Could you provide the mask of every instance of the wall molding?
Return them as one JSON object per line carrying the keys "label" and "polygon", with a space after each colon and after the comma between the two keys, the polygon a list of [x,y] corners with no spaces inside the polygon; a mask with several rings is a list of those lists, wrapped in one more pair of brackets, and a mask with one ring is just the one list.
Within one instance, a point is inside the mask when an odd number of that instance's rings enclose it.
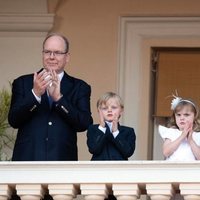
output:
{"label": "wall molding", "polygon": [[118,90],[124,101],[125,106],[124,113],[122,120],[124,124],[134,127],[137,137],[136,151],[132,159],[151,159],[152,151],[153,137],[151,134],[153,128],[152,117],[150,111],[152,106],[151,97],[151,85],[150,81],[151,71],[151,47],[200,47],[200,17],[121,17],[120,21],[119,52],[118,79]]}
{"label": "wall molding", "polygon": [[48,32],[53,26],[54,18],[54,14],[0,14],[0,32],[15,32],[13,33],[20,32]]}

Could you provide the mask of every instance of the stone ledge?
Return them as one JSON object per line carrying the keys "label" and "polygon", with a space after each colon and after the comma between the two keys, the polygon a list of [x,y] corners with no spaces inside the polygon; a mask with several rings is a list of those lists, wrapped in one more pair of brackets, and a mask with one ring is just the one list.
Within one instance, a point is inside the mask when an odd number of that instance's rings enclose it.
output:
{"label": "stone ledge", "polygon": [[0,32],[47,32],[53,27],[54,19],[54,14],[0,14]]}

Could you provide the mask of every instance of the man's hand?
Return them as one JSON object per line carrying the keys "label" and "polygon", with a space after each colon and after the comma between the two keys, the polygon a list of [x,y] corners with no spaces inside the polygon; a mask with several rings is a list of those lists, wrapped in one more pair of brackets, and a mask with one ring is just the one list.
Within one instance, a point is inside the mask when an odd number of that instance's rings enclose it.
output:
{"label": "man's hand", "polygon": [[45,92],[45,91],[47,88],[51,81],[51,77],[50,72],[48,72],[44,69],[39,73],[35,72],[34,74],[33,85],[33,90],[36,96],[41,97]]}
{"label": "man's hand", "polygon": [[53,71],[50,71],[51,78],[51,82],[48,86],[47,90],[49,94],[53,100],[54,101],[58,101],[62,96],[61,92],[60,91],[60,81],[58,76],[56,72],[57,71],[51,70]]}

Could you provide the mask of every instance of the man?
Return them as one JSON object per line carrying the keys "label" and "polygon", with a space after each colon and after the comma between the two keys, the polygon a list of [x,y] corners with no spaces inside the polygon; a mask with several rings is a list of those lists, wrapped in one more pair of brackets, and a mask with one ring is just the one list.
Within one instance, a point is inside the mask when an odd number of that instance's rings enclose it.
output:
{"label": "man", "polygon": [[43,68],[37,73],[22,76],[14,80],[12,90],[12,97],[8,120],[11,126],[18,129],[17,137],[14,148],[12,160],[15,161],[45,161],[78,160],[77,151],[77,132],[85,131],[92,122],[90,107],[90,101],[91,89],[89,85],[81,80],[70,76],[63,70],[69,61],[69,45],[68,40],[63,36],[55,33],[51,33],[46,37],[43,43]]}

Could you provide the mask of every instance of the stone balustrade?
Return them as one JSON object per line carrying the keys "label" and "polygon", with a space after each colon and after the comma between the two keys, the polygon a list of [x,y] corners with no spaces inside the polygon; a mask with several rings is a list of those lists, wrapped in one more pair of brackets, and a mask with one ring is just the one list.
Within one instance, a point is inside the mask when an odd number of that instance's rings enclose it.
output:
{"label": "stone balustrade", "polygon": [[11,195],[15,193],[23,200],[41,200],[46,193],[52,196],[54,200],[70,200],[80,195],[86,200],[102,200],[108,196],[108,194],[114,194],[118,200],[131,200],[140,199],[141,195],[147,195],[153,200],[168,200],[177,193],[179,193],[183,196],[185,200],[196,200],[200,199],[200,161],[188,162],[181,162],[151,161],[84,161],[66,162],[0,162],[0,200],[5,200],[10,199]]}

